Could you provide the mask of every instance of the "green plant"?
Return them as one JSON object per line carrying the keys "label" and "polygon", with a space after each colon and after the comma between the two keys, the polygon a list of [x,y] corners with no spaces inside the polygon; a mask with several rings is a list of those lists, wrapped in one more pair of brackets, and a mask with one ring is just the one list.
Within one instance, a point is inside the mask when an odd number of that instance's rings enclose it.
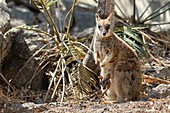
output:
{"label": "green plant", "polygon": [[[156,24],[152,24],[148,23],[148,21],[153,19],[161,15],[170,10],[170,7],[166,7],[170,5],[170,1],[166,2],[165,4],[160,7],[159,7],[154,11],[146,17],[144,19],[143,16],[147,11],[151,5],[152,5],[154,0],[152,0],[140,16],[136,20],[136,5],[137,1],[135,0],[133,0],[133,13],[132,18],[128,19],[125,18],[125,15],[121,9],[116,3],[116,5],[124,17],[120,17],[122,16],[116,14],[116,17],[120,19],[123,24],[123,26],[119,28],[116,28],[115,31],[118,35],[121,38],[128,44],[137,52],[139,56],[143,56],[144,57],[148,56],[148,52],[149,52],[147,47],[146,42],[144,44],[144,38],[150,39],[151,41],[154,36],[150,35],[150,34],[144,32],[145,30],[149,30],[151,25],[152,26],[167,24],[170,24],[170,22],[161,22]],[[152,38],[148,38],[149,36],[153,36],[151,37]],[[157,38],[153,38],[155,39]]]}
{"label": "green plant", "polygon": [[136,30],[134,30],[136,29],[129,26],[127,27],[128,26],[124,26],[121,28],[117,28],[115,31],[116,34],[121,38],[129,45],[135,50],[140,57],[146,57],[147,54],[145,48],[146,50],[146,45],[144,44],[143,39],[141,33],[140,33]]}

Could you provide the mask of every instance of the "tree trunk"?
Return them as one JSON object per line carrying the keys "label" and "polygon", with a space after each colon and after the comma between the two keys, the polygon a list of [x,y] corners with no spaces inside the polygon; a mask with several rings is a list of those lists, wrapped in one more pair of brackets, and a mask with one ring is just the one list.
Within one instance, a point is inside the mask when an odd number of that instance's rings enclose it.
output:
{"label": "tree trunk", "polygon": [[115,0],[99,0],[98,3],[98,8],[97,13],[99,14],[100,18],[104,19],[107,18],[108,15],[112,12],[114,12],[115,2]]}

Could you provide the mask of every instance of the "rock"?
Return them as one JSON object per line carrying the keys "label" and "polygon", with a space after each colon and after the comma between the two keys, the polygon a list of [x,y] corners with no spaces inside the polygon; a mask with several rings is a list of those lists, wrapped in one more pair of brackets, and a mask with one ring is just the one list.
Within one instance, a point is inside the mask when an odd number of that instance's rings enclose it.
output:
{"label": "rock", "polygon": [[10,17],[9,10],[6,3],[5,4],[5,0],[1,0],[0,3],[0,16],[1,14],[0,19],[0,71],[1,73],[1,68],[3,60],[7,55],[9,51],[11,46],[11,42],[10,37],[4,37],[4,32],[6,32],[10,27]]}
{"label": "rock", "polygon": [[4,36],[0,31],[0,73],[1,71],[1,67],[4,59],[8,54],[10,50],[11,46],[11,42],[12,44],[11,39],[10,37],[4,37]]}
{"label": "rock", "polygon": [[9,10],[7,6],[7,5],[4,0],[1,0],[0,3],[0,16],[1,14],[0,19],[0,30],[3,34],[10,26],[10,17]]}
{"label": "rock", "polygon": [[[10,32],[10,35],[12,39],[12,45],[10,54],[5,58],[2,68],[2,72],[5,77],[7,80],[11,80],[11,84],[13,84],[18,87],[28,87],[32,89],[46,89],[44,88],[46,84],[44,81],[43,82],[45,75],[45,71],[42,69],[41,68],[42,66],[39,67],[40,60],[39,62],[38,58],[40,57],[32,57],[35,52],[36,52],[43,46],[50,41],[43,35],[35,32],[21,31],[17,31],[19,32]],[[48,80],[45,81],[48,82]]]}
{"label": "rock", "polygon": [[168,68],[164,68],[160,70],[159,73],[159,77],[163,79],[170,80],[170,69]]}
{"label": "rock", "polygon": [[30,103],[25,103],[21,105],[25,108],[33,109],[31,108],[33,108],[37,105],[36,104],[32,102],[28,102]]}
{"label": "rock", "polygon": [[76,33],[74,38],[81,39],[82,38],[86,38],[92,40],[93,38],[94,33],[95,29],[95,27],[91,27],[91,28],[84,29],[82,32],[78,32],[77,35]]}
{"label": "rock", "polygon": [[[74,33],[80,32],[87,28],[94,27],[95,25],[95,15],[94,17],[96,10],[96,6],[93,6],[95,5],[93,4],[98,5],[94,3],[94,1],[87,0],[90,2],[85,1],[81,1],[75,8],[73,19],[71,26],[71,34],[76,34]],[[72,6],[73,0],[63,0],[65,1],[61,1],[61,3],[60,10],[57,9],[56,11],[56,15],[57,19],[53,19],[56,20],[57,27],[61,29],[61,30],[65,29],[62,27],[64,26],[64,22],[66,14],[69,12]],[[45,21],[42,15],[39,13],[37,16],[38,20],[42,22],[44,22]],[[70,17],[68,16],[65,22],[67,27],[69,20]],[[59,17],[61,18],[58,18]]]}
{"label": "rock", "polygon": [[161,84],[157,86],[158,87],[153,88],[151,92],[149,93],[149,97],[156,98],[165,98],[170,95],[170,84],[166,85],[167,84]]}
{"label": "rock", "polygon": [[37,10],[38,11],[36,7],[35,8],[34,4],[31,4],[33,3],[29,0],[7,0],[8,4],[11,4],[11,2],[17,4],[21,4],[27,7],[32,10]]}
{"label": "rock", "polygon": [[16,6],[15,4],[14,6],[10,8],[11,18],[11,25],[14,26],[25,25],[23,24],[32,25],[35,21],[35,17],[33,12],[32,12],[26,7],[22,5]]}
{"label": "rock", "polygon": [[[16,26],[24,24],[32,24],[35,22],[40,22],[44,23],[45,19],[43,17],[40,13],[36,13],[38,12],[34,6],[35,5],[30,4],[29,1],[30,0],[8,0],[8,3],[11,10],[11,15],[12,19],[11,20],[11,24],[12,26]],[[94,16],[96,11],[97,3],[94,3],[96,2],[89,0],[85,0],[87,1],[80,1],[80,2],[75,8],[74,15],[71,27],[71,34],[73,34],[82,31],[87,28],[96,26],[95,25],[95,18]],[[55,17],[58,17],[53,19],[56,21],[57,26],[61,32],[62,31],[63,31],[64,24],[64,20],[66,15],[70,10],[72,6],[73,0],[63,0],[65,1],[60,1],[60,6],[59,4],[60,9],[58,8],[54,9],[57,16]],[[66,25],[68,25],[69,19],[70,17],[68,16],[66,20]],[[31,11],[29,10],[30,9],[31,9]],[[28,8],[29,7],[29,9]]]}
{"label": "rock", "polygon": [[[74,16],[75,18],[75,23],[72,24],[74,24],[71,33],[72,31],[72,34],[82,31],[87,28],[94,27],[95,25],[95,16],[96,8],[97,4],[90,0],[86,0],[88,1],[81,1],[75,8]],[[70,5],[72,5],[72,1],[71,3],[70,0],[66,0],[64,1],[63,1],[66,6],[66,9],[69,11],[71,7]]]}

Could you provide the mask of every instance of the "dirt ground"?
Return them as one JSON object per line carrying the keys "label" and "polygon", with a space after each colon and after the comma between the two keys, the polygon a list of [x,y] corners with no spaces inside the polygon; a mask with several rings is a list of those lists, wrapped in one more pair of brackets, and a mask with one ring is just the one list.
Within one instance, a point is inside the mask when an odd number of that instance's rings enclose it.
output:
{"label": "dirt ground", "polygon": [[[73,102],[65,102],[61,104],[55,102],[47,104],[43,104],[25,103],[23,104],[19,103],[15,103],[6,105],[5,104],[1,110],[2,113],[44,113],[169,113],[170,111],[170,98],[168,97],[166,98],[159,99],[155,99],[148,101],[131,101],[123,103],[115,103],[105,104],[101,104],[98,102],[84,101],[76,100]],[[1,105],[0,109],[2,107]]]}

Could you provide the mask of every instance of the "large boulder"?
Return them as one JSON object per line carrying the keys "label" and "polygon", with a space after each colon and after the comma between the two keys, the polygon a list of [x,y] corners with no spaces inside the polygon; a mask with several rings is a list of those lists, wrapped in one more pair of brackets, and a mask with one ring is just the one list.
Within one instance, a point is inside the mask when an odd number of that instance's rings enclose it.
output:
{"label": "large boulder", "polygon": [[39,56],[35,57],[34,54],[46,43],[48,43],[48,40],[44,35],[33,32],[24,31],[20,30],[22,31],[14,31],[9,33],[8,36],[10,36],[12,40],[12,44],[10,53],[5,59],[3,63],[2,70],[2,72],[4,76],[6,79],[11,81],[11,85],[12,84],[18,87],[28,87],[32,89],[44,89],[46,84],[44,81],[43,81],[45,77],[45,73],[44,69],[41,69],[43,65],[40,65],[40,60],[38,60]]}
{"label": "large boulder", "polygon": [[0,73],[1,71],[1,67],[3,60],[7,55],[9,51],[11,46],[11,42],[10,37],[6,37],[4,36],[4,32],[6,32],[10,27],[10,17],[9,10],[5,1],[6,0],[1,0],[0,3]]}
{"label": "large boulder", "polygon": [[35,17],[33,12],[28,9],[28,8],[23,5],[12,5],[10,8],[11,18],[11,22],[10,22],[12,27],[13,25],[14,27],[17,26],[26,24],[27,25],[33,25],[35,21]]}

